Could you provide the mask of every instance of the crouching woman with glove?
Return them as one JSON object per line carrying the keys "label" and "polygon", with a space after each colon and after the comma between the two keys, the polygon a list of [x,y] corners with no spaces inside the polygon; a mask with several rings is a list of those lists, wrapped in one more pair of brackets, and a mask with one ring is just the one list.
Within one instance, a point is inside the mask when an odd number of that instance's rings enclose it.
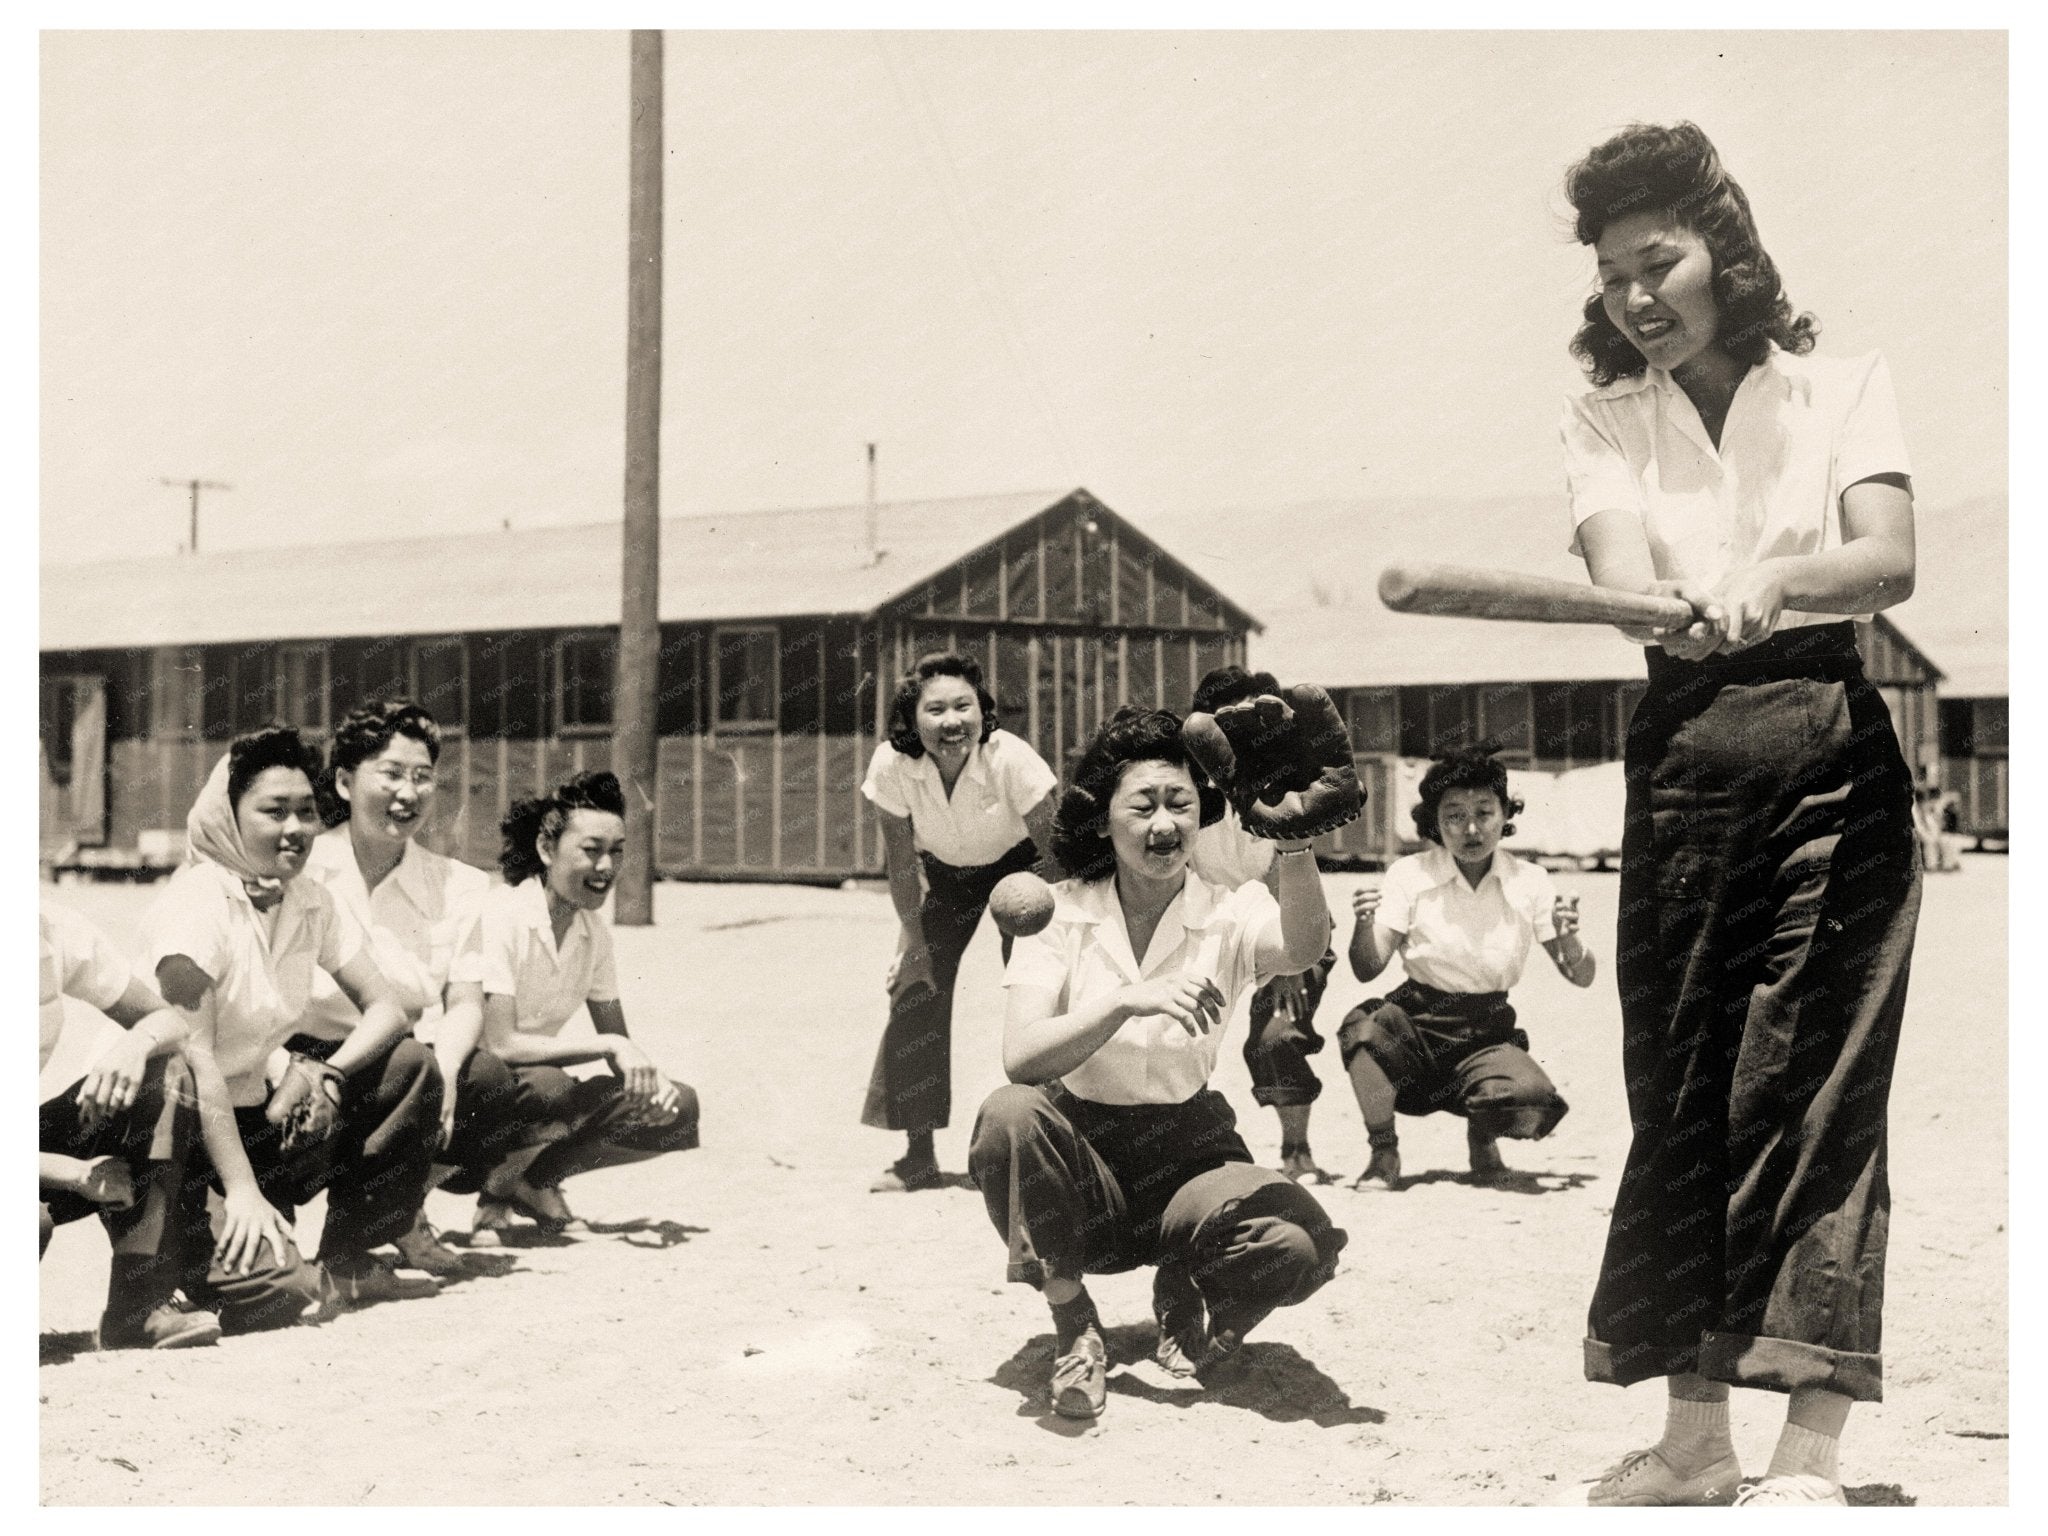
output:
{"label": "crouching woman with glove", "polygon": [[[399,1277],[370,1251],[406,1234],[423,1195],[439,1130],[441,1075],[369,952],[360,925],[317,881],[299,879],[320,823],[312,793],[319,757],[292,729],[273,726],[236,739],[209,776],[187,818],[189,862],[176,872],[143,921],[144,947],[159,989],[188,1021],[187,1052],[200,1102],[203,1156],[195,1156],[179,1200],[191,1300],[220,1312],[223,1332],[234,1333],[318,1320],[336,1308],[434,1293],[434,1282]],[[316,968],[327,972],[361,1011],[359,1024],[339,1043],[299,1034]],[[324,1188],[330,1198],[316,1266],[301,1259],[291,1234],[294,1209]],[[218,1214],[208,1216],[208,1185],[220,1196]]]}

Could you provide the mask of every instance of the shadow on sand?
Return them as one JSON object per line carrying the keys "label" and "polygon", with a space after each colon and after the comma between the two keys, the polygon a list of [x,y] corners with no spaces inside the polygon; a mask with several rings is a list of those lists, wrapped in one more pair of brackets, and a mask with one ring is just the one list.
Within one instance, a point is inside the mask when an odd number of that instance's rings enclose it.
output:
{"label": "shadow on sand", "polygon": [[[1162,1386],[1123,1367],[1150,1362],[1158,1336],[1155,1324],[1141,1323],[1105,1328],[1109,1367],[1108,1393],[1181,1408],[1205,1402],[1252,1412],[1277,1423],[1311,1422],[1322,1428],[1385,1422],[1382,1410],[1354,1405],[1339,1385],[1287,1343],[1251,1341],[1204,1381]],[[1056,1338],[1045,1332],[1029,1339],[987,1379],[1019,1395],[1018,1416],[1037,1418],[1044,1429],[1061,1434],[1083,1434],[1091,1422],[1067,1420],[1053,1414],[1048,1391]]]}
{"label": "shadow on sand", "polygon": [[64,1365],[79,1355],[97,1352],[97,1337],[93,1331],[77,1332],[43,1332],[39,1334],[39,1366]]}
{"label": "shadow on sand", "polygon": [[711,1229],[675,1221],[646,1218],[632,1218],[617,1222],[587,1221],[584,1225],[585,1230],[596,1235],[618,1235],[631,1245],[652,1248],[667,1248],[688,1242],[691,1236],[708,1233]]}
{"label": "shadow on sand", "polygon": [[1512,1169],[1486,1177],[1479,1177],[1468,1172],[1444,1169],[1433,1169],[1411,1176],[1404,1176],[1391,1192],[1398,1193],[1417,1187],[1445,1183],[1452,1183],[1529,1195],[1541,1195],[1575,1190],[1596,1181],[1599,1175],[1580,1172],[1555,1173],[1547,1171]]}

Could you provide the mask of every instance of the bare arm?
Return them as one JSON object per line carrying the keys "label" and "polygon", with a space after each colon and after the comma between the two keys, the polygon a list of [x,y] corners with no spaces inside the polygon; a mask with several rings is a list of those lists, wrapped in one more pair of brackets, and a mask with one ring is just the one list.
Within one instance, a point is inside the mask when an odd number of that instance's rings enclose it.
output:
{"label": "bare arm", "polygon": [[1577,897],[1558,896],[1553,903],[1554,938],[1542,942],[1543,946],[1560,972],[1573,984],[1582,988],[1590,986],[1595,978],[1596,966],[1593,956],[1584,947],[1579,937],[1579,918]]}
{"label": "bare arm", "polygon": [[525,1031],[517,1028],[516,1000],[508,994],[485,993],[483,1000],[484,1039],[490,1050],[509,1066],[568,1065],[599,1060],[611,1065],[616,1044],[624,1040],[623,1034],[600,1034],[596,1040],[565,1040],[535,1031]]}
{"label": "bare arm", "polygon": [[367,1063],[378,1061],[399,1040],[410,1032],[412,1020],[366,946],[332,974],[336,983],[362,1013],[360,1021],[329,1059],[327,1064],[347,1077]]}
{"label": "bare arm", "polygon": [[1036,873],[1049,882],[1059,881],[1065,875],[1052,851],[1052,833],[1056,812],[1057,790],[1049,791],[1038,803],[1024,813],[1024,820],[1038,854]]}
{"label": "bare arm", "polygon": [[877,815],[882,827],[887,876],[892,904],[901,925],[903,942],[900,948],[921,947],[923,942],[920,913],[923,899],[919,863],[911,820],[878,809]]}
{"label": "bare arm", "polygon": [[1278,843],[1280,852],[1269,875],[1280,907],[1279,923],[1260,936],[1256,951],[1256,963],[1262,973],[1295,975],[1313,967],[1321,958],[1330,940],[1331,918],[1310,840],[1289,840]]}
{"label": "bare arm", "polygon": [[1347,954],[1354,975],[1359,981],[1370,982],[1380,975],[1405,943],[1406,932],[1392,929],[1377,918],[1382,893],[1377,889],[1360,887],[1353,894],[1354,928]]}
{"label": "bare arm", "polygon": [[296,1254],[290,1227],[263,1196],[241,1138],[229,1092],[215,1054],[215,1020],[204,1004],[213,980],[186,956],[173,954],[159,962],[157,976],[162,995],[184,1013],[187,1032],[184,1053],[193,1076],[202,1143],[223,1187],[225,1221],[215,1256],[230,1269],[241,1273],[260,1262],[261,1248],[268,1241],[277,1263],[288,1263]]}
{"label": "bare arm", "polygon": [[1621,626],[1621,633],[1639,645],[1658,644],[1670,654],[1689,660],[1699,660],[1718,647],[1724,632],[1725,612],[1718,598],[1701,585],[1685,581],[1659,581],[1647,540],[1639,519],[1629,513],[1609,510],[1594,514],[1579,525],[1578,537],[1592,582],[1598,586],[1640,594],[1672,595],[1692,604],[1699,619],[1683,631],[1663,631]]}
{"label": "bare arm", "polygon": [[1063,1014],[1056,1012],[1060,995],[1044,988],[1009,987],[1004,1042],[1004,1068],[1011,1082],[1035,1084],[1057,1078],[1086,1062],[1129,1018],[1164,1012],[1194,1035],[1220,1024],[1224,999],[1212,980],[1204,977],[1163,977],[1119,989]]}
{"label": "bare arm", "polygon": [[1914,519],[1910,484],[1904,475],[1884,474],[1855,483],[1841,497],[1842,545],[1811,554],[1776,557],[1730,573],[1716,592],[1727,612],[1728,642],[1731,649],[1751,644],[1772,634],[1784,610],[1847,615],[1879,611],[1906,600],[1914,591],[1916,560]]}
{"label": "bare arm", "polygon": [[111,1116],[127,1112],[137,1101],[151,1061],[172,1056],[182,1048],[189,1032],[183,1018],[139,978],[131,977],[123,994],[105,1011],[125,1032],[100,1054],[77,1091],[83,1129],[92,1133]]}

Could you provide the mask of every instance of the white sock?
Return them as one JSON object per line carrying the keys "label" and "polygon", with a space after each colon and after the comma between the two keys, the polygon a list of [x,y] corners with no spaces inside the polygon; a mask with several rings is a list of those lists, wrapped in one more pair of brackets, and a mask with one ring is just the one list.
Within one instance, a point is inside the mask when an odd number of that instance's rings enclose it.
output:
{"label": "white sock", "polygon": [[1667,1399],[1667,1416],[1664,1435],[1657,1448],[1676,1471],[1685,1474],[1701,1471],[1734,1453],[1730,1430],[1729,1405],[1726,1399],[1716,1402],[1699,1401],[1673,1396]]}
{"label": "white sock", "polygon": [[1768,1476],[1804,1475],[1822,1478],[1830,1483],[1839,1485],[1838,1440],[1788,1421],[1781,1433],[1768,1470]]}

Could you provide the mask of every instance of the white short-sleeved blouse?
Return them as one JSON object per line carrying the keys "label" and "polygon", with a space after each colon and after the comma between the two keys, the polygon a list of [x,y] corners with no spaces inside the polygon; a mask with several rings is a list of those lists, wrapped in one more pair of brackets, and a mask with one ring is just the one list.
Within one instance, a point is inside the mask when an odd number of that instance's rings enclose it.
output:
{"label": "white short-sleeved blouse", "polygon": [[880,810],[911,820],[916,846],[945,864],[969,868],[993,864],[1029,835],[1024,816],[1057,787],[1057,777],[1029,743],[998,727],[972,750],[949,798],[937,767],[928,754],[912,758],[885,741],[878,743],[860,791]]}
{"label": "white short-sleeved blouse", "polygon": [[1059,1012],[1068,1012],[1138,982],[1168,975],[1204,974],[1214,981],[1225,999],[1219,1023],[1205,1033],[1192,1034],[1165,1014],[1144,1015],[1127,1020],[1091,1057],[1060,1079],[1076,1096],[1107,1104],[1182,1103],[1201,1090],[1214,1072],[1234,1004],[1243,993],[1271,978],[1257,969],[1258,941],[1279,919],[1279,906],[1268,887],[1256,880],[1229,892],[1190,871],[1183,889],[1162,915],[1141,963],[1135,958],[1112,877],[1090,882],[1070,880],[1056,883],[1053,921],[1038,934],[1017,940],[1005,975],[1005,987],[1033,987],[1057,993]]}
{"label": "white short-sleeved blouse", "polygon": [[554,1036],[590,1000],[617,1000],[619,993],[611,933],[603,917],[596,912],[577,910],[558,944],[554,936],[544,881],[537,877],[489,891],[482,906],[481,973],[485,993],[514,997],[518,1030]]}
{"label": "white short-sleeved blouse", "polygon": [[40,1070],[47,1067],[61,1037],[64,1023],[63,996],[76,997],[105,1013],[118,1003],[131,983],[129,963],[95,925],[67,908],[44,903],[39,910],[39,988]]}
{"label": "white short-sleeved blouse", "polygon": [[[1910,475],[1889,369],[1878,352],[1850,359],[1792,355],[1775,347],[1740,380],[1716,449],[1691,401],[1667,371],[1658,369],[1567,399],[1561,429],[1574,529],[1602,511],[1622,511],[1642,521],[1659,580],[1690,579],[1712,587],[1733,571],[1769,558],[1815,554],[1842,545],[1840,495],[1858,481],[1886,473]],[[1843,621],[1843,615],[1785,611],[1778,628]],[[1571,549],[1582,554],[1575,530]]]}
{"label": "white short-sleeved blouse", "polygon": [[[481,980],[480,921],[483,901],[493,882],[486,872],[410,842],[397,865],[372,892],[364,882],[344,823],[315,838],[302,879],[317,881],[356,918],[401,1007],[417,1019],[436,1020],[447,984]],[[343,1039],[361,1018],[357,1008],[328,977],[316,974],[307,1032],[328,1039]]]}
{"label": "white short-sleeved blouse", "polygon": [[300,1030],[308,1012],[315,970],[339,972],[365,947],[360,923],[318,882],[301,876],[285,883],[282,901],[268,913],[257,911],[240,879],[218,864],[204,861],[179,867],[144,917],[142,931],[150,976],[168,955],[182,954],[213,980],[213,986],[189,1018],[211,1024],[216,1058],[235,1106],[261,1104],[268,1095],[263,1070],[271,1052]]}
{"label": "white short-sleeved blouse", "polygon": [[1556,887],[1548,871],[1498,848],[1490,869],[1476,888],[1467,883],[1453,856],[1440,846],[1393,861],[1383,878],[1377,922],[1405,937],[1400,956],[1409,977],[1442,991],[1464,993],[1505,992],[1522,976],[1533,943],[1553,940]]}

